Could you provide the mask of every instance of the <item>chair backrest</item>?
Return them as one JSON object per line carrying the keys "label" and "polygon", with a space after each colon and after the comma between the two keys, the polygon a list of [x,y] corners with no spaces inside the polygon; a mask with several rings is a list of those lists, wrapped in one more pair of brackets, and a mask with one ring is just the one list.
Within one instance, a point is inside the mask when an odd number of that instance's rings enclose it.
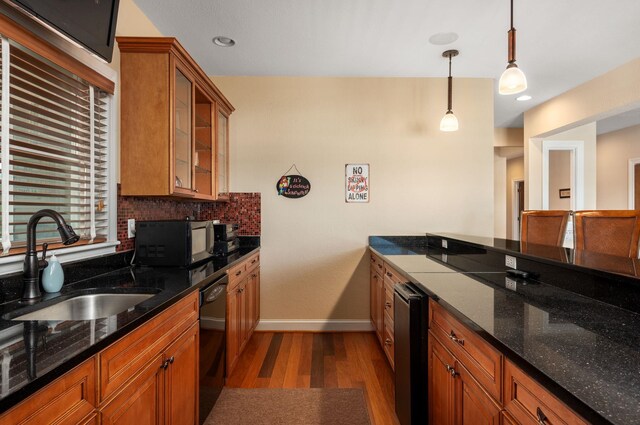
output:
{"label": "chair backrest", "polygon": [[640,210],[595,210],[591,211],[576,211],[574,216],[575,234],[575,249],[591,251],[632,258],[638,258],[638,245],[640,234]]}
{"label": "chair backrest", "polygon": [[520,239],[523,243],[555,246],[562,246],[570,211],[562,210],[532,210],[522,212],[521,221],[521,230]]}

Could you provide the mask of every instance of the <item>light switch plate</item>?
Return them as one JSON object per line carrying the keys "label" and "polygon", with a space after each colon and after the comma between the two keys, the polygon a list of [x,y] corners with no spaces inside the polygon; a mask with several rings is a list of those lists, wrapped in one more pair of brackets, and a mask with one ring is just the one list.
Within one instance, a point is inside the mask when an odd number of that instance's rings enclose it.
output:
{"label": "light switch plate", "polygon": [[128,219],[127,224],[127,236],[129,239],[135,237],[135,219]]}

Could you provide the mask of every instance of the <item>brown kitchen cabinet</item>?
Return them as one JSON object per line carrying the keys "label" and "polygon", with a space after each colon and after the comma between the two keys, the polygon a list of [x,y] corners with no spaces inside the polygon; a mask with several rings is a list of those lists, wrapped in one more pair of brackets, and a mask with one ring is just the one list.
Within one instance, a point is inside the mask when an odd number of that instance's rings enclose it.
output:
{"label": "brown kitchen cabinet", "polygon": [[24,401],[9,410],[0,416],[0,424],[4,425],[15,424],[25,425],[59,424],[65,424],[90,423],[96,404],[96,367],[95,358],[92,357],[46,386]]}
{"label": "brown kitchen cabinet", "polygon": [[509,361],[505,361],[504,385],[505,391],[505,409],[513,419],[513,423],[525,425],[543,423],[549,425],[559,424],[568,425],[584,425],[588,424],[564,404],[516,366]]}
{"label": "brown kitchen cabinet", "polygon": [[481,386],[459,360],[436,339],[430,332],[428,339],[429,349],[429,373],[428,377],[429,405],[429,423],[433,425],[500,425],[501,410],[500,406]]}
{"label": "brown kitchen cabinet", "polygon": [[384,315],[383,302],[384,298],[383,263],[375,254],[371,254],[370,281],[370,315],[372,325],[381,344],[383,344],[384,325],[383,320]]}
{"label": "brown kitchen cabinet", "polygon": [[240,264],[228,270],[229,281],[227,289],[227,324],[226,328],[227,336],[227,377],[231,372],[236,364],[239,357],[252,335],[260,319],[260,271],[259,252]]}
{"label": "brown kitchen cabinet", "polygon": [[189,295],[34,394],[0,416],[0,425],[19,424],[134,424],[138,425],[155,424],[196,424],[198,420],[198,298],[199,293]]}
{"label": "brown kitchen cabinet", "polygon": [[223,200],[228,194],[228,119],[233,110],[232,106],[175,38],[155,37],[117,37],[121,56],[121,195],[156,196],[166,196],[206,200],[216,200],[221,192]]}

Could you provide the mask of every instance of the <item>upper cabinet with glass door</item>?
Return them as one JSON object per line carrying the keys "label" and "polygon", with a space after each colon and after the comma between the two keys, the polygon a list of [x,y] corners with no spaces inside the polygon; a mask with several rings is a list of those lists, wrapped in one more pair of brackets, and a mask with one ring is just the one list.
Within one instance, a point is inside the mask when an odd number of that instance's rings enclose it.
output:
{"label": "upper cabinet with glass door", "polygon": [[117,37],[121,55],[121,195],[158,196],[167,196],[205,200],[226,199],[228,192],[228,116],[234,111],[233,107],[178,42],[173,38],[137,37]]}

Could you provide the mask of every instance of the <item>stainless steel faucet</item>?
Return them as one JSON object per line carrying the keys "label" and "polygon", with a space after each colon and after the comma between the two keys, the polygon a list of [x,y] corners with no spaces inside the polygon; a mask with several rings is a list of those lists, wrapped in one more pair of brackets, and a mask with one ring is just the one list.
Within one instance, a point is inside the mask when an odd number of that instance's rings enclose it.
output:
{"label": "stainless steel faucet", "polygon": [[56,211],[49,209],[43,209],[31,216],[27,228],[27,251],[25,257],[23,269],[23,293],[22,300],[28,302],[33,302],[39,299],[41,296],[39,285],[40,270],[48,265],[45,259],[47,244],[43,244],[43,250],[42,259],[38,261],[36,250],[36,227],[41,218],[45,217],[49,217],[55,221],[58,226],[57,230],[60,234],[61,240],[64,245],[69,245],[78,241],[79,237],[65,221],[63,217]]}

